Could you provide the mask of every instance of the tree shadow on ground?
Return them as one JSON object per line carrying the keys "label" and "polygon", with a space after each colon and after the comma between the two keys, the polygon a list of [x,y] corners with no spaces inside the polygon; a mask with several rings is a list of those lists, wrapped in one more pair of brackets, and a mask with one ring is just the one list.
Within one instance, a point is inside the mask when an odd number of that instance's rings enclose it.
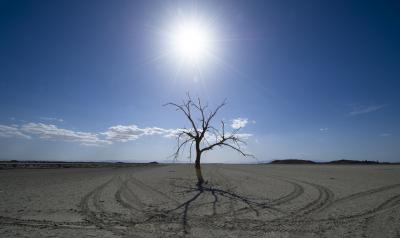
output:
{"label": "tree shadow on ground", "polygon": [[[188,215],[191,209],[195,207],[195,202],[203,196],[210,196],[213,198],[212,202],[204,203],[201,205],[212,204],[212,215],[205,215],[205,218],[215,218],[218,214],[218,217],[222,218],[229,213],[236,212],[249,212],[254,213],[254,215],[258,217],[260,215],[260,211],[264,209],[268,209],[283,213],[279,209],[272,207],[266,199],[265,199],[260,202],[260,199],[251,198],[248,196],[240,194],[229,189],[221,188],[210,183],[206,183],[202,185],[197,184],[193,186],[173,185],[175,188],[180,189],[179,193],[182,195],[189,196],[185,201],[171,209],[164,210],[148,218],[147,221],[151,221],[155,219],[160,219],[166,221],[168,217],[175,217],[175,220],[179,219],[182,226],[182,229],[185,234],[189,233],[190,228]],[[226,199],[230,202],[234,202],[243,204],[237,209],[231,207],[228,212],[217,213],[218,204],[222,202],[222,199]]]}

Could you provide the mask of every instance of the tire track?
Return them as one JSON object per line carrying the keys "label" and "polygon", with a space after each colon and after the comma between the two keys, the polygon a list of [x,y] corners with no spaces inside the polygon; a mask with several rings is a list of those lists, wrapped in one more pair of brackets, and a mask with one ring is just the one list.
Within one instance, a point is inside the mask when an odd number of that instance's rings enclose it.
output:
{"label": "tire track", "polygon": [[[104,229],[111,228],[115,226],[123,224],[125,225],[129,225],[129,222],[121,218],[121,214],[114,214],[116,213],[106,211],[100,203],[100,195],[103,190],[118,178],[115,176],[97,187],[84,196],[81,201],[79,205],[81,212],[81,214],[85,216],[87,221],[96,226]],[[92,203],[94,210],[90,210],[90,203]]]}
{"label": "tire track", "polygon": [[[291,215],[299,216],[303,216],[315,213],[328,206],[333,202],[334,194],[331,190],[324,186],[317,184],[301,180],[295,179],[289,179],[286,177],[275,175],[266,175],[262,174],[262,176],[277,179],[291,184],[294,188],[292,192],[285,196],[272,201],[269,205],[282,205],[291,201],[299,197],[304,194],[305,189],[300,183],[306,184],[312,187],[317,190],[318,194],[317,198],[302,207],[291,213]],[[242,170],[238,170],[246,173],[250,174],[248,171]],[[282,202],[278,202],[282,199]]]}
{"label": "tire track", "polygon": [[[240,211],[235,212],[235,219],[231,220],[225,220],[224,216],[194,216],[190,218],[190,223],[195,224],[199,227],[210,229],[220,229],[228,231],[239,230],[250,232],[258,231],[267,232],[274,232],[309,233],[320,234],[339,225],[345,225],[353,221],[373,216],[378,213],[396,207],[400,204],[400,195],[393,196],[375,207],[359,214],[353,214],[346,216],[339,216],[334,218],[318,219],[313,219],[311,215],[321,211],[332,205],[334,197],[333,192],[324,186],[306,181],[283,178],[279,176],[264,176],[275,178],[290,184],[294,188],[289,193],[270,202],[275,206],[285,204],[301,196],[306,191],[304,184],[309,188],[315,189],[318,193],[317,197],[297,210],[290,216],[283,217],[270,220],[260,219],[242,218],[241,215],[247,214]],[[161,216],[138,223],[130,224],[128,233],[119,233],[124,235],[133,234],[138,235],[137,231],[142,234],[168,234],[172,235],[180,229],[172,231],[168,226],[172,224],[179,224],[180,218],[173,214],[166,216]],[[127,197],[130,183],[165,199],[168,199],[163,192],[155,189],[134,178],[131,180],[126,180],[122,182],[121,186],[115,195],[116,199],[118,191],[122,200]],[[371,192],[375,193],[398,186],[396,185],[391,185],[380,188],[358,193],[339,199],[335,201],[343,202],[368,195]],[[230,178],[221,173],[221,170],[226,168],[218,168],[213,171],[215,176],[220,177],[223,184],[227,183],[230,184]],[[105,229],[115,231],[109,227]],[[147,227],[153,227],[151,231]],[[140,223],[140,227],[135,225]]]}
{"label": "tire track", "polygon": [[87,217],[89,221],[95,221],[92,223],[96,223],[97,219],[95,212],[90,210],[89,205],[91,197],[97,194],[102,190],[109,184],[114,180],[114,177],[97,187],[93,190],[91,191],[82,198],[80,203],[79,206],[80,209],[82,214],[86,217]]}
{"label": "tire track", "polygon": [[339,204],[341,203],[350,201],[359,198],[371,195],[377,193],[382,192],[399,187],[400,187],[400,184],[392,184],[394,185],[390,185],[377,188],[365,191],[360,192],[346,196],[342,198],[340,198],[334,201],[330,204],[322,209],[323,210],[333,205]]}
{"label": "tire track", "polygon": [[[50,221],[18,220],[0,216],[0,224],[37,227],[56,227],[72,229],[91,229],[102,228],[122,236],[131,236],[138,237],[142,235],[146,237],[151,235],[168,236],[176,235],[180,230],[176,224],[180,224],[180,218],[178,214],[164,215],[160,213],[158,217],[147,219],[151,216],[157,216],[155,211],[146,213],[140,208],[145,206],[135,193],[135,187],[150,195],[155,196],[160,200],[164,199],[178,204],[176,199],[136,178],[132,175],[126,176],[114,176],[85,195],[81,200],[79,206],[82,214],[87,218],[87,222],[81,222],[59,223]],[[386,186],[357,193],[335,200],[333,192],[324,186],[306,181],[284,178],[277,176],[263,175],[288,183],[292,188],[288,187],[289,192],[280,197],[265,203],[271,206],[281,206],[301,196],[309,189],[314,189],[318,192],[315,198],[288,216],[266,220],[270,217],[247,218],[243,215],[253,210],[249,208],[245,211],[238,208],[237,202],[233,201],[230,208],[236,209],[234,219],[225,219],[225,216],[194,215],[190,217],[190,223],[202,228],[211,229],[218,229],[226,231],[239,230],[246,232],[286,232],[303,234],[310,233],[316,234],[333,228],[338,225],[352,224],[353,221],[374,216],[378,213],[400,206],[400,194],[391,197],[369,210],[354,214],[323,219],[313,219],[311,215],[324,210],[335,203],[342,203],[395,188],[400,184]],[[116,213],[104,206],[102,198],[109,202],[109,196],[105,192],[110,190],[114,193],[111,197],[124,208],[134,212],[138,219],[133,220]],[[234,190],[231,175],[222,167],[218,167],[210,173],[219,179],[221,184],[228,186],[230,192]],[[204,207],[208,203],[200,203],[191,208]],[[212,207],[214,215],[218,211],[217,207]],[[117,186],[114,189],[108,186]],[[221,200],[217,200],[219,205]]]}
{"label": "tire track", "polygon": [[278,205],[282,205],[288,203],[293,200],[301,196],[304,192],[304,187],[297,183],[287,180],[282,180],[292,185],[293,186],[293,190],[288,194],[282,197],[272,200],[271,205],[277,206]]}
{"label": "tire track", "polygon": [[[233,202],[237,202],[231,199],[230,202],[230,207],[231,213],[233,216],[234,220],[238,219],[239,217],[250,213],[254,213],[257,217],[260,215],[260,211],[269,207],[265,206],[265,207],[263,206],[267,203],[260,203],[259,206],[249,205],[248,203],[246,207],[239,208],[238,210],[234,205]],[[226,168],[222,168],[218,167],[215,171],[215,174],[221,178],[226,182],[222,184],[228,184],[228,191],[233,190],[234,187],[226,175],[223,175],[223,172],[219,172],[222,170],[226,170]],[[227,212],[219,214],[220,216],[221,217],[222,217],[230,212]]]}
{"label": "tire track", "polygon": [[[143,207],[145,206],[132,190],[130,189],[128,185],[129,179],[126,179],[121,185],[117,191],[114,196],[116,201],[123,207],[127,209],[132,211],[143,212],[142,210],[134,206],[135,205],[140,206],[138,207]],[[125,198],[129,201],[126,201],[122,198]]]}
{"label": "tire track", "polygon": [[341,216],[336,218],[318,219],[306,218],[300,217],[269,220],[245,219],[236,219],[233,226],[226,223],[219,225],[214,225],[217,223],[210,221],[206,224],[208,228],[215,229],[223,229],[249,231],[258,231],[256,230],[267,232],[285,232],[320,233],[338,226],[348,224],[352,221],[373,216],[380,212],[383,212],[396,207],[400,206],[400,194],[392,197],[386,200],[374,208],[364,212],[347,216]]}
{"label": "tire track", "polygon": [[[288,183],[293,187],[293,190],[289,193],[288,194],[270,201],[268,204],[271,205],[275,206],[282,205],[288,203],[304,194],[304,187],[300,184],[296,182],[288,180],[287,178],[282,178],[279,176],[274,176],[262,174],[263,177],[271,178]],[[229,168],[231,170],[236,171],[242,172],[243,173],[248,174],[254,178],[254,174],[242,169],[237,169]],[[229,169],[225,168],[223,169]]]}
{"label": "tire track", "polygon": [[[61,222],[44,220],[26,219],[22,219],[0,216],[0,224],[10,225],[15,226],[26,226],[40,228],[56,228],[79,229],[96,229],[96,227],[103,227],[104,221],[98,218],[97,214],[103,211],[96,212],[90,210],[89,205],[91,199],[96,200],[102,190],[108,185],[112,183],[115,179],[115,176],[91,191],[82,198],[78,206],[80,209],[79,213],[80,213],[84,216],[86,221],[80,222],[71,222],[65,221]],[[93,200],[93,205],[96,209],[101,208],[98,203],[95,205]]]}
{"label": "tire track", "polygon": [[[107,230],[117,235],[124,236],[128,235],[127,231],[130,226],[135,224],[131,221],[123,218],[122,214],[116,214],[112,212],[108,212],[104,209],[102,205],[99,205],[100,201],[100,195],[105,188],[117,180],[120,181],[120,177],[115,176],[110,179],[85,195],[82,199],[79,206],[81,210],[81,213],[85,216],[87,221],[92,224],[98,228]],[[90,210],[90,204],[91,203],[96,210]],[[139,235],[133,234],[129,234],[133,237],[140,237]]]}
{"label": "tire track", "polygon": [[52,228],[56,227],[58,228],[79,229],[95,229],[96,227],[87,222],[67,222],[69,221],[59,222],[46,220],[24,219],[13,218],[11,217],[0,216],[0,224],[2,225],[15,226],[24,226],[38,228],[47,228],[51,227]]}
{"label": "tire track", "polygon": [[[244,215],[250,213],[250,212],[254,212],[256,216],[260,216],[260,211],[267,210],[271,213],[271,214],[280,216],[278,215],[286,214],[286,212],[285,212],[280,209],[274,207],[272,203],[266,198],[262,198],[264,199],[257,199],[263,201],[261,202],[254,202],[254,206],[250,206],[250,205],[246,207],[237,209],[233,209],[235,212],[236,217],[240,215]],[[224,180],[228,181],[227,177],[222,174],[223,173],[218,173],[218,175],[222,177]],[[228,213],[223,213],[220,215],[224,215]],[[224,168],[222,169],[226,170],[228,169]],[[220,171],[219,169],[215,171]],[[293,195],[292,193],[291,198]],[[282,203],[284,202],[283,200]]]}
{"label": "tire track", "polygon": [[[223,184],[227,187],[227,191],[232,191],[234,186],[233,186],[229,179],[220,172],[220,168],[218,165],[214,171],[214,177],[219,177],[222,184]],[[229,199],[229,209],[230,211],[226,213],[221,213],[221,215],[224,214],[228,214],[230,213],[234,220],[237,219],[237,215],[239,215],[240,214],[236,214],[240,211],[237,209],[235,209],[235,204],[236,206],[237,202],[231,199]],[[250,207],[248,207],[248,211],[250,212],[253,211],[253,212],[255,211],[254,208]],[[258,215],[258,212],[255,213]]]}
{"label": "tire track", "polygon": [[108,214],[109,212],[105,209],[104,205],[103,205],[105,201],[101,199],[101,196],[103,192],[106,187],[113,184],[118,185],[117,180],[120,184],[121,183],[121,179],[120,176],[116,176],[105,186],[101,188],[103,189],[96,190],[92,195],[92,202],[95,209],[102,214]]}
{"label": "tire track", "polygon": [[[310,186],[317,190],[318,193],[317,198],[306,204],[303,207],[299,208],[295,211],[289,212],[284,212],[289,216],[303,217],[309,215],[319,212],[332,203],[334,198],[334,194],[331,190],[324,186],[317,184],[301,180],[295,179],[289,179],[286,177],[275,175],[266,175],[262,174],[263,177],[267,177],[280,180],[288,183],[293,186],[293,190],[289,194],[268,203],[267,204],[271,206],[276,206],[285,204],[303,195],[306,188],[299,183],[302,183]],[[249,174],[251,174],[247,171],[238,169],[234,169],[230,168],[231,170],[235,170]]]}
{"label": "tire track", "polygon": [[334,194],[330,189],[321,185],[309,182],[303,181],[300,182],[310,185],[318,191],[318,197],[314,200],[302,207],[296,211],[294,213],[295,216],[303,216],[312,214],[317,212],[323,209],[328,206],[333,202]]}
{"label": "tire track", "polygon": [[367,211],[363,212],[359,214],[355,214],[347,216],[339,217],[345,219],[350,219],[366,217],[374,215],[381,212],[397,206],[400,205],[400,194],[393,196],[386,200],[376,207]]}
{"label": "tire track", "polygon": [[167,199],[168,200],[172,202],[176,205],[180,204],[178,203],[180,202],[173,198],[167,194],[158,190],[151,186],[144,183],[138,179],[133,176],[130,176],[129,181],[133,184],[141,188],[142,189],[152,192],[159,195],[160,196]]}

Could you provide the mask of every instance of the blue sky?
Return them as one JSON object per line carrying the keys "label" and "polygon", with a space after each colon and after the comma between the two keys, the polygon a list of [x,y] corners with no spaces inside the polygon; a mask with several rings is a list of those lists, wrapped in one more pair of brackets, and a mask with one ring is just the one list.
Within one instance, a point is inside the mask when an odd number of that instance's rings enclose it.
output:
{"label": "blue sky", "polygon": [[[218,120],[223,119],[229,123],[238,118],[245,124],[242,133],[250,134],[246,149],[262,161],[274,159],[296,158],[323,161],[343,158],[365,160],[400,161],[400,80],[400,2],[394,1],[156,1],[0,1],[0,159],[80,160],[165,161],[174,150],[175,140],[168,136],[173,130],[187,125],[183,117],[171,108],[162,107],[163,103],[180,101],[188,91],[215,106],[227,97],[228,105],[220,112]],[[215,36],[214,57],[200,67],[193,67],[163,54],[166,50],[164,31],[178,18],[182,20],[194,16],[210,22]],[[229,151],[223,150],[208,153],[204,162],[254,162]]]}

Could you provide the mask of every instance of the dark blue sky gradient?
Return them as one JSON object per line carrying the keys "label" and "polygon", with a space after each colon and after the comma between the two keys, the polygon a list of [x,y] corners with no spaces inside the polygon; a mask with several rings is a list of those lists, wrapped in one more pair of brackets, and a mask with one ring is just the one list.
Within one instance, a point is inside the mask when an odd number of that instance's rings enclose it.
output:
{"label": "dark blue sky gradient", "polygon": [[[196,2],[180,1],[0,1],[0,125],[20,127],[28,122],[50,124],[73,131],[100,133],[115,125],[136,125],[143,127],[177,128],[186,124],[183,118],[171,109],[162,106],[165,102],[181,100],[187,91],[215,105],[226,97],[229,103],[219,116],[227,120],[240,117],[250,121],[243,131],[252,134],[247,148],[261,160],[296,158],[326,160],[346,158],[391,161],[400,161],[400,57],[400,1],[200,1]],[[87,147],[74,142],[34,138],[28,139],[0,137],[0,159],[121,160],[164,160],[173,150],[174,141],[160,136],[149,136],[127,142],[97,147]],[[178,71],[175,64],[166,59],[150,60],[162,53],[163,39],[154,29],[162,29],[176,12],[190,12],[194,5],[202,17],[215,19],[215,28],[222,41],[217,43],[219,62],[210,62],[201,74],[187,70]],[[235,162],[244,161],[235,155],[224,151],[209,154],[206,161]],[[63,118],[62,122],[43,121],[44,117]]]}

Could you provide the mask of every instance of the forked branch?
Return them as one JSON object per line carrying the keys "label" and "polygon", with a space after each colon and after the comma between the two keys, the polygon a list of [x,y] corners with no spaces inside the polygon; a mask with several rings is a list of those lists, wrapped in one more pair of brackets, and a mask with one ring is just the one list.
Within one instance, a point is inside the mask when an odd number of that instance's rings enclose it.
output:
{"label": "forked branch", "polygon": [[[175,107],[177,111],[181,111],[189,121],[192,128],[190,129],[182,129],[177,135],[177,148],[174,154],[174,158],[178,158],[180,154],[185,148],[187,146],[189,146],[189,159],[192,155],[192,147],[194,146],[196,150],[196,163],[200,163],[202,153],[209,151],[217,147],[226,147],[231,149],[246,157],[250,156],[253,157],[253,155],[244,152],[240,145],[246,145],[246,142],[241,137],[239,133],[240,128],[236,129],[228,133],[226,131],[225,121],[221,121],[221,127],[218,129],[212,125],[212,122],[219,110],[227,104],[226,99],[213,110],[208,110],[208,104],[202,104],[201,99],[193,100],[188,93],[187,95],[187,99],[183,100],[182,104],[170,103],[165,104],[164,106],[171,106]],[[194,119],[197,115],[199,119]]]}

